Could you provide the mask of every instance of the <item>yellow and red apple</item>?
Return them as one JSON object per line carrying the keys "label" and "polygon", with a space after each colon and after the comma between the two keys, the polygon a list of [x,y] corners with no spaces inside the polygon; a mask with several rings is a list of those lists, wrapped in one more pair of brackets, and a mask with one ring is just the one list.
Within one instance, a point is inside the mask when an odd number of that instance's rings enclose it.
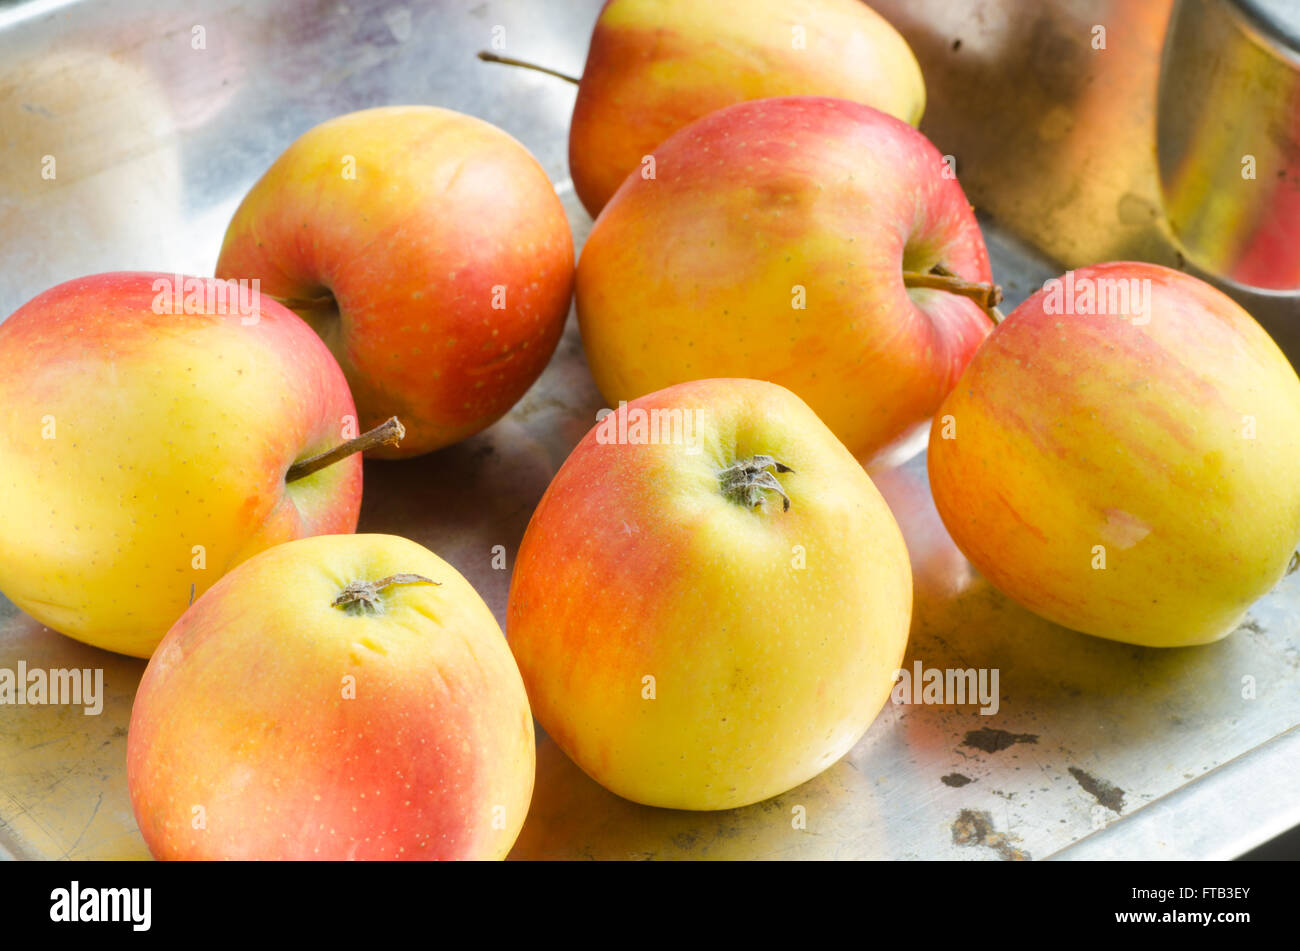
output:
{"label": "yellow and red apple", "polygon": [[733,808],[783,793],[829,767],[858,741],[888,697],[908,636],[912,589],[908,555],[898,526],[864,470],[804,402],[780,386],[752,380],[724,379],[684,383],[633,401],[601,420],[566,460],[537,507],[521,543],[508,602],[507,631],[537,718],[549,735],[593,779],[625,798],[655,806],[700,810]]}
{"label": "yellow and red apple", "polygon": [[742,103],[714,113],[676,133],[655,150],[657,178],[629,177],[596,222],[577,266],[577,306],[588,364],[610,406],[693,378],[748,377],[775,381],[799,394],[852,452],[865,461],[905,440],[927,423],[992,325],[981,306],[964,296],[911,283],[934,280],[936,265],[976,285],[992,280],[985,245],[970,206],[939,152],[913,127],[869,107],[840,99],[792,97]]}
{"label": "yellow and red apple", "polygon": [[400,446],[374,450],[376,456],[396,457],[423,454],[473,435],[503,416],[537,378],[555,349],[569,310],[573,277],[573,244],[563,207],[538,162],[510,135],[482,120],[433,106],[374,108],[336,118],[310,129],[287,149],[248,193],[230,223],[216,269],[218,278],[260,279],[262,290],[288,304],[320,334],[340,363],[352,388],[365,430],[396,414],[408,429]]}
{"label": "yellow and red apple", "polygon": [[942,407],[931,434],[928,467],[936,506],[956,544],[995,587],[1033,611],[1066,627],[1109,639],[1156,647],[1195,645],[1218,640],[1235,629],[1252,603],[1280,580],[1300,539],[1300,379],[1264,330],[1230,298],[1189,275],[1151,264],[1120,262],[1080,268],[1035,293],[991,333]]}
{"label": "yellow and red apple", "polygon": [[359,512],[362,480],[360,455],[288,482],[291,465],[331,449],[356,432],[355,408],[342,372],[324,345],[301,320],[275,302],[210,279],[145,273],[109,273],[71,280],[37,296],[0,324],[0,527],[0,589],[19,607],[54,630],[105,649],[146,658],[190,602],[236,564],[267,547],[310,534],[353,532]]}
{"label": "yellow and red apple", "polygon": [[860,101],[914,125],[919,123],[925,104],[925,88],[919,65],[904,38],[884,19],[859,0],[750,0],[741,7],[721,0],[609,0],[597,21],[579,88],[570,131],[570,168],[577,195],[594,218],[622,183],[670,134],[715,110],[747,100],[790,95],[832,96]]}
{"label": "yellow and red apple", "polygon": [[465,579],[437,556],[408,539],[384,535],[339,535],[300,540],[266,551],[232,571],[183,615],[152,657],[134,700],[128,742],[128,784],[137,822],[153,855],[166,859],[499,859],[506,855],[526,817],[534,779],[534,726],[520,675],[492,613]]}

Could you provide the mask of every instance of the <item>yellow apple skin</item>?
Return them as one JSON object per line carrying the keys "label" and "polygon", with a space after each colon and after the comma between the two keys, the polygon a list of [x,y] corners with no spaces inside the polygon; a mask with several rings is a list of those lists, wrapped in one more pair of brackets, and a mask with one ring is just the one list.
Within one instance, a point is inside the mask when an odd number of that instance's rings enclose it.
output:
{"label": "yellow apple skin", "polygon": [[925,107],[925,87],[919,65],[904,38],[882,17],[859,0],[749,0],[742,6],[722,0],[609,0],[596,23],[577,97],[570,132],[570,167],[577,195],[594,218],[628,175],[674,131],[719,108],[752,99],[796,95],[830,96],[859,101],[917,126]]}
{"label": "yellow apple skin", "polygon": [[81,277],[44,292],[0,324],[0,384],[0,588],[17,606],[56,631],[108,650],[146,658],[191,601],[242,560],[272,545],[311,534],[352,532],[359,516],[362,476],[360,457],[350,457],[289,484],[284,475],[294,462],[337,446],[357,414],[341,370],[311,329],[288,310],[263,297],[255,324],[238,314],[155,313],[156,280],[173,284],[176,276],[123,272]]}
{"label": "yellow apple skin", "polygon": [[292,143],[243,199],[227,230],[216,269],[217,278],[261,279],[263,292],[287,301],[323,338],[346,373],[366,431],[397,414],[408,433],[399,445],[372,449],[373,457],[396,458],[423,454],[467,438],[501,418],[541,374],[557,345],[570,308],[574,270],[573,241],[563,206],[541,166],[525,148],[501,129],[471,116],[429,106],[395,106],[358,111],[321,123]]}
{"label": "yellow apple skin", "polygon": [[1154,648],[1196,645],[1218,640],[1236,628],[1250,605],[1279,581],[1300,538],[1300,379],[1272,340],[1238,304],[1190,275],[1150,264],[1115,262],[1075,270],[1074,282],[1124,279],[1150,280],[1150,307],[1146,316],[1062,314],[1044,289],[1028,299],[991,333],[938,413],[931,435],[928,466],[936,507],[957,545],[994,586],[1029,609],[1061,625],[1101,637]]}
{"label": "yellow apple skin", "polygon": [[[438,556],[407,539],[385,535],[338,535],[299,540],[266,551],[232,571],[181,617],[150,661],[134,701],[128,740],[128,784],[137,821],[153,856],[163,859],[498,859],[507,854],[526,816],[534,783],[535,747],[532,717],[520,675],[492,613],[467,581]],[[381,580],[399,573],[418,574],[438,584],[395,584],[379,590],[382,614],[331,606],[346,584]],[[203,807],[203,825],[196,828],[194,807]]]}
{"label": "yellow apple skin", "polygon": [[594,379],[610,406],[686,380],[719,377],[757,378],[779,383],[801,396],[859,460],[874,461],[926,425],[993,324],[972,300],[942,291],[905,287],[904,271],[926,272],[939,263],[971,282],[991,281],[987,251],[970,205],[936,148],[911,126],[859,103],[820,97],[788,97],[741,103],[711,114],[674,134],[657,148],[657,178],[630,176],[596,221],[579,260],[575,298],[584,347]]}
{"label": "yellow apple skin", "polygon": [[[781,386],[752,380],[716,379],[681,384],[631,402],[625,411],[681,410],[698,412],[699,453],[684,442],[602,443],[600,425],[587,434],[560,469],[530,521],[519,551],[508,604],[507,632],[540,725],[589,776],[620,796],[648,805],[695,810],[730,809],[783,793],[828,768],[857,742],[886,701],[906,646],[911,610],[911,570],[902,535],[887,506],[860,465],[802,401]],[[792,502],[787,512],[774,492],[756,509],[723,496],[718,472],[755,454],[767,454],[794,470],[777,476]]]}

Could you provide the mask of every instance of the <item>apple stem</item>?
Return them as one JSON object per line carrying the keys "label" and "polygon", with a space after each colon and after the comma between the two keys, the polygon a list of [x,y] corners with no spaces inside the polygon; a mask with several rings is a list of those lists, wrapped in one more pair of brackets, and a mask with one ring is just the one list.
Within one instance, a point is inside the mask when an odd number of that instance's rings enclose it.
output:
{"label": "apple stem", "polygon": [[1298,550],[1293,553],[1285,573],[1286,577],[1294,573],[1298,570],[1300,570],[1300,550]]}
{"label": "apple stem", "polygon": [[526,61],[501,55],[487,51],[481,51],[476,55],[482,61],[520,67],[536,71],[565,80],[576,85],[580,83],[580,78],[546,67]]}
{"label": "apple stem", "polygon": [[355,453],[362,452],[384,445],[398,445],[406,431],[395,415],[378,426],[325,452],[294,463],[287,472],[285,478],[286,483],[300,479]]}
{"label": "apple stem", "polygon": [[996,306],[1002,300],[1002,291],[999,285],[992,283],[970,282],[957,275],[942,264],[937,264],[928,272],[903,271],[903,278],[905,287],[927,288],[941,290],[967,297],[975,302],[986,314],[995,325],[1000,324],[1005,318]]}
{"label": "apple stem", "polygon": [[739,461],[719,473],[719,480],[723,496],[752,510],[765,502],[764,490],[779,492],[783,499],[783,511],[789,511],[791,502],[778,480],[767,468],[772,467],[779,473],[793,473],[793,469],[777,461],[771,455],[759,454],[748,459]]}
{"label": "apple stem", "polygon": [[361,612],[383,613],[383,606],[379,596],[380,590],[394,584],[412,584],[423,583],[437,586],[441,584],[418,574],[406,573],[397,573],[376,581],[354,581],[345,586],[337,597],[331,602],[331,606],[347,609],[355,603]]}

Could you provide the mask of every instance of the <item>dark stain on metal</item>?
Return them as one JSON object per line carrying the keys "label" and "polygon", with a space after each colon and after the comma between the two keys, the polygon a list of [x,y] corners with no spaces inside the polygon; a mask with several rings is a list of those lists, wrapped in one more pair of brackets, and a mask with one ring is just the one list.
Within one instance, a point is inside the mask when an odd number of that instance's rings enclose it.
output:
{"label": "dark stain on metal", "polygon": [[1086,772],[1076,767],[1069,767],[1069,771],[1083,789],[1094,797],[1102,805],[1118,814],[1122,813],[1124,802],[1124,790],[1106,781],[1097,779]]}
{"label": "dark stain on metal", "polygon": [[965,809],[960,812],[951,827],[953,844],[960,846],[971,846],[982,845],[993,850],[1003,859],[1009,861],[1024,861],[1032,859],[1029,853],[1015,847],[1012,842],[1016,837],[998,832],[995,828],[991,816],[988,812]]}
{"label": "dark stain on metal", "polygon": [[1021,743],[1037,744],[1039,738],[1038,734],[1016,734],[1004,730],[991,728],[984,728],[967,732],[961,745],[975,748],[987,753],[995,753]]}
{"label": "dark stain on metal", "polygon": [[694,830],[688,830],[673,836],[672,841],[674,846],[683,851],[688,851],[698,842],[700,837],[698,831]]}
{"label": "dark stain on metal", "polygon": [[972,779],[962,774],[954,772],[943,776],[941,780],[945,785],[956,788],[960,788],[974,781]]}

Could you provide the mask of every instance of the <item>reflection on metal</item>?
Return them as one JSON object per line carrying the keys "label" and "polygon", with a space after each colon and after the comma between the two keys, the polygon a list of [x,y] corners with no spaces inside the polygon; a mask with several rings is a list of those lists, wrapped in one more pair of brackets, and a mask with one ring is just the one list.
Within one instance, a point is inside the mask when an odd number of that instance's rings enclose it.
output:
{"label": "reflection on metal", "polygon": [[[1190,61],[1165,41],[1175,0],[1092,0],[1088,2],[1009,0],[873,0],[872,4],[902,32],[917,54],[929,90],[922,128],[944,154],[952,155],[968,198],[1003,231],[1016,236],[1065,268],[1112,260],[1144,260],[1189,270],[1234,296],[1273,336],[1294,364],[1300,363],[1300,292],[1260,289],[1280,286],[1278,278],[1256,289],[1229,279],[1230,263],[1198,258],[1183,249],[1166,216],[1156,133],[1173,135],[1172,113],[1157,118],[1157,96],[1164,57],[1187,62],[1177,82],[1195,87],[1223,68],[1220,50]],[[1290,122],[1284,138],[1296,143],[1298,80],[1278,64],[1266,74],[1278,88],[1247,105],[1240,87],[1216,108],[1192,94],[1184,104],[1192,113],[1180,126],[1184,136],[1201,127],[1201,119],[1257,127],[1250,113],[1261,109],[1272,135]],[[1231,199],[1234,208],[1265,209],[1264,160],[1274,145],[1254,145],[1261,170],[1254,193]],[[1240,0],[1253,11],[1296,9],[1292,0]],[[1219,157],[1199,150],[1186,160],[1208,176]],[[1172,142],[1159,144],[1162,160],[1184,162]],[[1243,145],[1232,159],[1232,171],[1240,177]],[[1283,107],[1283,85],[1291,91],[1289,111]],[[1241,56],[1248,41],[1243,37],[1233,42]],[[1292,210],[1291,241],[1300,227]],[[1251,13],[1262,34],[1264,18]],[[1194,219],[1200,212],[1189,206],[1184,213]],[[1190,19],[1179,32],[1196,30]],[[1270,32],[1282,32],[1275,17]]]}
{"label": "reflection on metal", "polygon": [[1271,32],[1269,22],[1246,15],[1233,0],[1181,0],[1174,11],[1167,39],[1158,97],[1158,156],[1165,211],[1178,244],[1198,266],[1240,285],[1271,290],[1300,291],[1300,49],[1291,49],[1284,38]]}

